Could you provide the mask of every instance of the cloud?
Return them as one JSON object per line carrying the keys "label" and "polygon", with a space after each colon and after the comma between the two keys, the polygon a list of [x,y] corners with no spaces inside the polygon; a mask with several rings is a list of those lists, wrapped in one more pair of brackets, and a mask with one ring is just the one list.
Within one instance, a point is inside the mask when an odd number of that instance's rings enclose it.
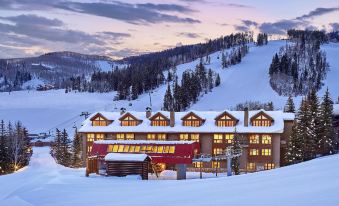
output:
{"label": "cloud", "polygon": [[251,26],[258,26],[258,23],[254,21],[248,20],[242,20],[242,23],[246,26],[250,27]]}
{"label": "cloud", "polygon": [[309,22],[305,21],[293,20],[282,20],[272,23],[262,23],[259,27],[260,31],[265,33],[282,35],[286,34],[287,30],[300,27],[305,27],[309,26]]}
{"label": "cloud", "polygon": [[119,2],[107,3],[91,3],[69,2],[60,2],[56,7],[73,12],[84,13],[93,15],[100,16],[123,21],[134,24],[157,23],[165,22],[180,23],[190,23],[188,24],[200,23],[200,21],[192,18],[185,18],[160,12],[162,11],[191,12],[193,11],[183,6],[164,4],[132,4]]}
{"label": "cloud", "polygon": [[233,3],[229,3],[224,5],[226,6],[238,8],[254,8],[251,6],[240,4]]}
{"label": "cloud", "polygon": [[197,33],[187,32],[180,32],[182,33],[177,33],[177,35],[188,38],[201,38],[201,35]]}
{"label": "cloud", "polygon": [[296,20],[304,20],[312,18],[319,16],[325,15],[325,14],[337,11],[339,11],[339,7],[334,7],[336,8],[317,8],[314,10],[309,12],[309,13],[296,18]]}
{"label": "cloud", "polygon": [[4,17],[0,17],[0,19],[8,20],[12,22],[17,23],[28,25],[32,25],[49,26],[57,26],[55,27],[63,26],[64,24],[63,22],[57,19],[49,19],[42,17],[34,15],[20,15],[18,16]]}
{"label": "cloud", "polygon": [[256,22],[251,20],[241,20],[241,24],[239,25],[234,25],[235,30],[238,31],[245,32],[250,31],[252,27],[256,27],[255,28],[260,24]]}

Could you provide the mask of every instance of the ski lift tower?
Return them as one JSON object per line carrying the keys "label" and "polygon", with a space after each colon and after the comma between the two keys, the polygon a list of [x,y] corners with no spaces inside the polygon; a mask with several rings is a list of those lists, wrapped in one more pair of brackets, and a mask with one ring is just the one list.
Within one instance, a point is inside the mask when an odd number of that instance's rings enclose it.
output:
{"label": "ski lift tower", "polygon": [[226,148],[225,152],[225,156],[227,160],[227,176],[232,176],[232,169],[231,162],[232,158],[241,156],[242,154],[242,149],[233,149],[233,146],[230,146]]}

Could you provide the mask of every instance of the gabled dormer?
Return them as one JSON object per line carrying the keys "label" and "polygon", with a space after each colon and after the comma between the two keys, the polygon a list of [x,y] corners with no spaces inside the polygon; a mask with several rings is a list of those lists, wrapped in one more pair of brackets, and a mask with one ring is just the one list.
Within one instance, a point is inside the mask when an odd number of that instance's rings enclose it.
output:
{"label": "gabled dormer", "polygon": [[267,127],[272,126],[272,125],[274,121],[274,119],[263,111],[258,112],[256,115],[255,115],[250,118],[251,125],[254,126],[258,126]]}
{"label": "gabled dormer", "polygon": [[121,127],[122,126],[136,126],[138,125],[143,121],[138,119],[137,118],[128,112],[126,113],[122,116],[119,119]]}
{"label": "gabled dormer", "polygon": [[100,113],[97,113],[97,114],[93,116],[90,120],[92,124],[92,126],[105,126],[109,125],[112,121],[110,121],[106,118]]}
{"label": "gabled dormer", "polygon": [[185,115],[185,116],[181,118],[182,122],[183,127],[184,126],[199,127],[204,123],[204,119],[203,119],[197,115],[193,112],[189,112],[189,113]]}
{"label": "gabled dormer", "polygon": [[219,115],[215,118],[215,125],[219,127],[233,127],[237,125],[235,124],[237,124],[239,120],[232,115],[226,111],[225,111]]}
{"label": "gabled dormer", "polygon": [[160,112],[157,112],[157,113],[150,117],[149,119],[151,122],[151,126],[169,126],[170,122],[170,119],[168,118]]}

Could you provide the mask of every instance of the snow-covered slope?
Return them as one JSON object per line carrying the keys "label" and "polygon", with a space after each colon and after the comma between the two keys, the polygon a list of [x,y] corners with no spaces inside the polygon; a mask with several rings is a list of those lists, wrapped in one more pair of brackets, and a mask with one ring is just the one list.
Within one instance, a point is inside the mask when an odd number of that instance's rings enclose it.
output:
{"label": "snow-covered slope", "polygon": [[202,179],[180,180],[153,180],[145,181],[127,178],[107,177],[92,175],[87,179],[84,169],[74,169],[66,168],[56,164],[49,154],[49,148],[33,148],[34,153],[30,165],[17,173],[0,177],[0,200],[1,206],[57,206],[117,205],[121,206],[128,205],[160,205],[164,206],[171,205],[203,206],[208,205],[218,206],[230,205],[234,206],[243,205],[263,206],[268,205],[282,206],[291,205],[305,205],[309,206],[324,205],[337,205],[339,198],[338,194],[339,176],[339,155],[335,155],[317,159],[296,165],[268,171],[237,176]]}
{"label": "snow-covered slope", "polygon": [[[9,95],[8,93],[0,93],[0,119],[11,120],[21,120],[28,128],[32,133],[43,132],[59,127],[61,129],[66,128],[72,130],[75,121],[78,126],[84,117],[76,116],[85,111],[92,112],[105,110],[108,111],[118,111],[122,106],[128,110],[145,111],[145,108],[151,104],[154,111],[160,110],[163,104],[163,97],[166,90],[167,86],[163,85],[152,92],[140,95],[138,99],[133,101],[113,101],[116,92],[102,94],[80,93],[71,93],[65,94],[64,91],[45,91],[47,92],[25,91],[13,92]],[[211,64],[205,66],[219,73],[221,77],[221,85],[213,90],[212,92],[204,95],[191,109],[200,110],[221,110],[234,107],[237,103],[241,103],[249,100],[265,102],[273,101],[276,108],[282,108],[288,98],[279,96],[269,85],[268,68],[272,59],[273,54],[278,51],[280,47],[284,45],[285,41],[271,41],[267,46],[257,47],[251,44],[249,53],[244,57],[241,63],[226,69],[221,69],[221,51],[210,55],[211,59]],[[328,86],[333,99],[337,99],[339,95],[339,43],[331,43],[321,46],[327,52],[327,56],[331,69],[327,76],[325,84],[318,95],[322,95]],[[179,77],[186,69],[194,69],[200,60],[198,60],[177,66],[177,73]],[[296,104],[300,101],[301,97],[297,97]],[[104,70],[109,68],[103,66]]]}

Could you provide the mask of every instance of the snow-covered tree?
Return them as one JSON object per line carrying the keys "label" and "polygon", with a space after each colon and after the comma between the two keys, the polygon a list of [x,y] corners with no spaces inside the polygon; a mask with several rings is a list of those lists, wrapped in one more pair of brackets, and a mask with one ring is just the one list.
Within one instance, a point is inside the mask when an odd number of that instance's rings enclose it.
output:
{"label": "snow-covered tree", "polygon": [[295,113],[295,104],[294,104],[292,96],[289,96],[286,104],[284,108],[284,112]]}
{"label": "snow-covered tree", "polygon": [[81,137],[76,132],[72,143],[72,152],[71,163],[72,167],[76,167],[77,168],[82,166],[81,149]]}

